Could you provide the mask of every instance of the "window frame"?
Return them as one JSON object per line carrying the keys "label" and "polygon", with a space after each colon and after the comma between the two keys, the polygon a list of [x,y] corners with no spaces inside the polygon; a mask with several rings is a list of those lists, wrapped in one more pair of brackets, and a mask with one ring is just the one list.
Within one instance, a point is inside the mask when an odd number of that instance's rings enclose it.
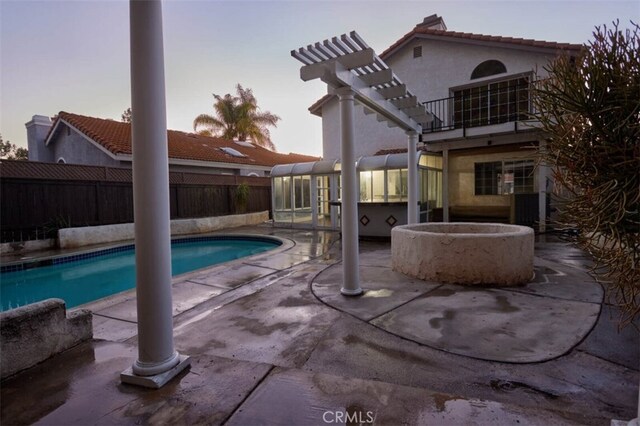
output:
{"label": "window frame", "polygon": [[[536,193],[535,164],[535,160],[530,158],[507,158],[502,160],[474,162],[474,183],[473,196],[508,196],[512,194],[532,193]],[[522,176],[517,176],[514,170],[511,184],[510,191],[507,190],[506,170],[509,170],[508,164],[515,164],[521,163],[523,173]],[[478,180],[479,182],[478,169],[478,165],[489,165],[493,165],[491,176],[488,179],[486,171],[481,180],[485,180],[484,190],[479,194]],[[487,193],[486,188],[487,188],[486,181],[495,179],[498,178],[495,187],[492,184],[491,190],[495,189],[496,192]],[[530,168],[530,174],[527,176],[525,171]],[[518,185],[515,179],[519,179],[522,183]],[[499,169],[495,166],[499,164]]]}
{"label": "window frame", "polygon": [[[452,123],[452,128],[475,127],[525,120],[532,109],[531,92],[530,88],[533,81],[533,72],[524,72],[505,76],[480,78],[469,83],[449,88],[449,96],[453,104],[449,107],[449,122]],[[509,86],[509,82],[524,80],[529,90],[518,90],[511,101],[511,93],[508,88],[517,86]],[[491,87],[507,83],[507,92],[503,93]],[[470,92],[465,99],[472,98],[463,104],[462,101],[465,90]],[[506,95],[507,102],[502,102],[496,105],[494,100],[499,100]],[[506,106],[506,113],[502,113],[500,106]],[[519,113],[510,112],[511,108]],[[475,92],[476,98],[470,95]],[[476,99],[478,105],[474,106]],[[526,99],[522,97],[526,93]],[[521,112],[524,106],[525,111]],[[456,95],[461,92],[461,96]]]}

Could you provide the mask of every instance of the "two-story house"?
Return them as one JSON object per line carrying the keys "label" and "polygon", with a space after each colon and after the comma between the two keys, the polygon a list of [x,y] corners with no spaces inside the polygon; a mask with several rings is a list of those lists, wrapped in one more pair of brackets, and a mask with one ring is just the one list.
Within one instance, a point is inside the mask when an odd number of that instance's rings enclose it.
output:
{"label": "two-story house", "polygon": [[[545,65],[561,54],[575,55],[583,46],[570,44],[448,31],[442,18],[432,14],[379,56],[399,77],[433,116],[432,124],[423,129],[418,164],[406,165],[406,135],[396,129],[381,126],[374,115],[366,115],[363,108],[356,108],[355,125],[355,146],[360,189],[359,217],[361,235],[389,235],[391,226],[406,223],[406,167],[419,167],[421,221],[501,221],[543,226],[548,214],[547,191],[550,185],[548,168],[538,163],[537,149],[546,139],[530,115],[533,111],[530,90],[534,80],[546,77]],[[309,187],[312,203],[304,220],[295,220],[296,197],[305,191],[285,182],[287,178],[304,182],[296,171],[306,167],[274,168],[274,196],[290,189],[292,202],[286,203],[274,198],[275,220],[284,223],[338,226],[337,210],[327,211],[324,191],[333,192],[332,200],[339,198],[340,117],[337,96],[326,95],[310,107],[310,112],[322,118],[324,163],[336,163],[331,173],[323,171],[322,179],[316,177],[316,189]],[[331,182],[339,188],[323,190]],[[294,213],[286,215],[289,205]]]}

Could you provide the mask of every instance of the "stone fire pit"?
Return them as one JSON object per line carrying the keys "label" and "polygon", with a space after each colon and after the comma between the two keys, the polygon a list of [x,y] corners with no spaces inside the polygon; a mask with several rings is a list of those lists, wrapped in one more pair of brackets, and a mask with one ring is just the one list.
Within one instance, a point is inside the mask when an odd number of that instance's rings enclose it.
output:
{"label": "stone fire pit", "polygon": [[533,229],[522,226],[487,223],[431,223],[400,226],[393,228],[391,241],[392,261],[393,270],[414,277],[431,281],[471,285],[484,285],[507,286],[523,284],[533,279],[534,235]]}

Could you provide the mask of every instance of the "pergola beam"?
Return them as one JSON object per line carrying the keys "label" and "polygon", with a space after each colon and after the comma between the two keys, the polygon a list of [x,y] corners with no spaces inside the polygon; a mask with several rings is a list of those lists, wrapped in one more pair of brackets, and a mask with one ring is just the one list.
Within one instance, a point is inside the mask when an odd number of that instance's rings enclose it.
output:
{"label": "pergola beam", "polygon": [[[300,69],[300,76],[303,81],[307,81],[320,78],[324,81],[326,78],[330,78],[329,74],[325,77],[326,72],[332,73],[332,64],[339,63],[348,70],[373,64],[375,55],[374,51],[372,49],[368,49],[357,52],[354,52],[340,57],[306,65]],[[292,55],[298,59],[294,52],[308,59],[309,55],[302,52],[292,51]]]}
{"label": "pergola beam", "polygon": [[331,90],[341,87],[349,87],[354,91],[356,100],[367,108],[385,117],[390,121],[404,130],[413,130],[419,132],[422,130],[420,125],[408,115],[396,107],[388,100],[380,94],[378,90],[369,86],[360,78],[353,73],[343,67],[338,63],[334,63],[330,74],[323,81],[334,88],[329,90],[330,93],[335,93]]}
{"label": "pergola beam", "polygon": [[382,69],[384,70],[377,71],[370,74],[365,74],[361,76],[362,80],[370,86],[376,86],[391,82],[393,79],[393,73],[391,69]]}
{"label": "pergola beam", "polygon": [[402,97],[407,95],[407,90],[406,85],[402,84],[394,86],[388,87],[378,89],[378,93],[383,97],[388,100]]}
{"label": "pergola beam", "polygon": [[412,107],[418,104],[418,101],[416,96],[412,95],[404,98],[391,99],[391,103],[394,104],[397,108],[401,109],[405,108]]}

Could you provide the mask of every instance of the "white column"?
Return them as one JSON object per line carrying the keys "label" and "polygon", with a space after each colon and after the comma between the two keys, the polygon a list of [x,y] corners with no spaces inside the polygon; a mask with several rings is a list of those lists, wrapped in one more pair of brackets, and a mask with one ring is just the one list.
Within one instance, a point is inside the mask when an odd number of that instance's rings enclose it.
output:
{"label": "white column", "polygon": [[130,0],[131,83],[132,95],[132,134],[136,272],[136,285],[138,332],[138,358],[130,370],[123,372],[121,379],[125,382],[152,387],[160,387],[180,370],[188,366],[188,358],[180,356],[174,349],[173,338],[171,283],[171,256],[168,159],[162,25],[162,9],[160,0],[144,1]]}
{"label": "white column", "polygon": [[443,149],[442,166],[443,164],[442,177],[442,190],[443,212],[443,222],[449,222],[450,218],[449,217],[449,180],[448,176],[449,170],[449,156],[448,149]]}
{"label": "white column", "polygon": [[[546,230],[547,191],[549,172],[549,167],[543,159],[538,166],[538,183],[539,205],[539,232],[543,234]],[[546,148],[546,142],[541,140],[539,145],[540,151],[544,153]]]}
{"label": "white column", "polygon": [[318,201],[317,180],[316,182],[317,177],[314,175],[310,175],[310,200],[311,204],[312,224],[313,229],[318,227]]}
{"label": "white column", "polygon": [[417,153],[417,141],[418,137],[416,132],[407,132],[408,136],[408,156],[407,160],[408,174],[408,200],[407,211],[408,209],[407,223],[410,224],[418,223],[418,176]]}
{"label": "white column", "polygon": [[358,208],[357,204],[358,198],[358,192],[356,174],[356,163],[354,145],[355,141],[354,116],[354,92],[348,88],[343,88],[336,91],[339,96],[340,110],[341,144],[341,181],[342,187],[341,218],[342,240],[343,280],[342,294],[348,296],[356,296],[362,294],[359,279],[359,252],[358,229]]}

